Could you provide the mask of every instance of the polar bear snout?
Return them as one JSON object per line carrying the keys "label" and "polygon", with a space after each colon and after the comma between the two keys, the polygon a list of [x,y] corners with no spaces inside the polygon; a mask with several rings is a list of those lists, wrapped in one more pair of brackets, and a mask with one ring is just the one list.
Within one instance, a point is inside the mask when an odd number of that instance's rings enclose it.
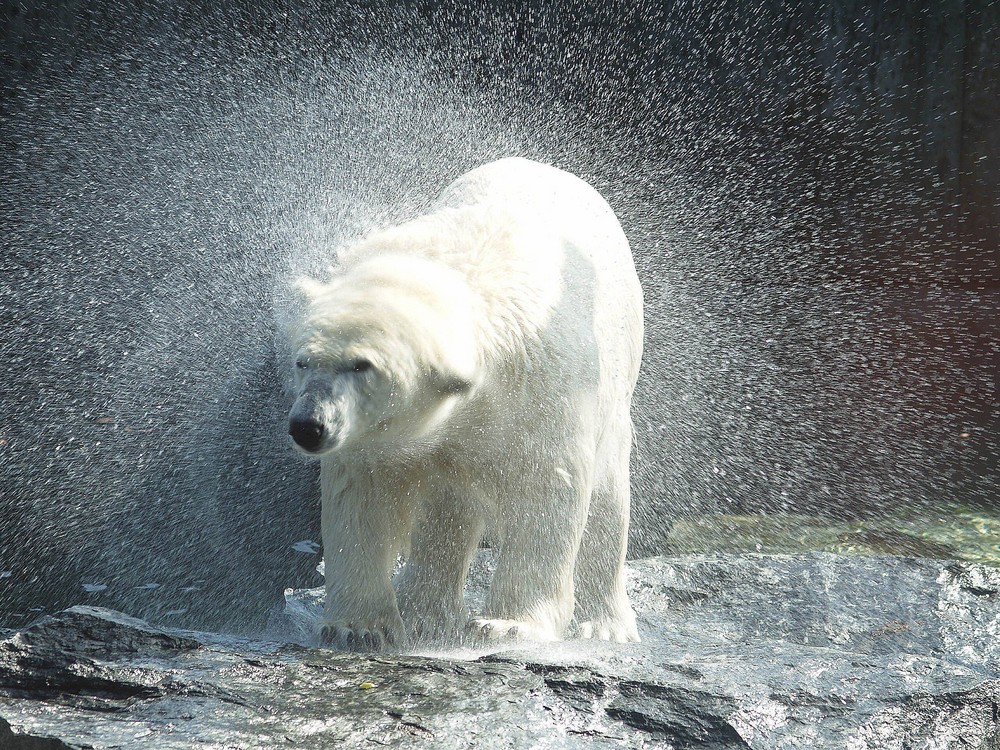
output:
{"label": "polar bear snout", "polygon": [[310,418],[292,416],[289,420],[288,432],[299,447],[305,451],[312,453],[320,450],[323,445],[326,430],[321,422]]}
{"label": "polar bear snout", "polygon": [[297,447],[302,451],[311,455],[316,455],[328,452],[341,446],[346,436],[346,416],[343,412],[343,404],[316,397],[316,394],[307,393],[299,398],[291,410],[288,421],[288,432]]}

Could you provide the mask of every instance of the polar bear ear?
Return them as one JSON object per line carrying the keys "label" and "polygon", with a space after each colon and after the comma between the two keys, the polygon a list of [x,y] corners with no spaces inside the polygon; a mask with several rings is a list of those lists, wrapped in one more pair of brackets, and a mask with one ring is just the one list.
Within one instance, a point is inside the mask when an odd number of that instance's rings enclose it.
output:
{"label": "polar bear ear", "polygon": [[324,284],[308,277],[301,277],[295,282],[294,287],[297,292],[304,297],[306,301],[311,302],[318,298],[326,288]]}
{"label": "polar bear ear", "polygon": [[444,395],[459,395],[468,392],[473,388],[474,384],[471,380],[456,373],[441,372],[435,369],[433,372],[434,382],[438,391]]}

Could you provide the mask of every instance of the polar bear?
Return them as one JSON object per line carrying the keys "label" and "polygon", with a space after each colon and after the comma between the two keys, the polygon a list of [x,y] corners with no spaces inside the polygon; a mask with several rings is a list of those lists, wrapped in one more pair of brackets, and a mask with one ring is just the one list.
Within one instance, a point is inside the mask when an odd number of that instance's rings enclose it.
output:
{"label": "polar bear", "polygon": [[[321,521],[326,573],[324,641],[340,649],[377,650],[462,633],[486,641],[510,638],[551,641],[568,635],[625,642],[638,640],[635,617],[626,593],[624,566],[629,518],[630,404],[643,350],[642,294],[627,240],[611,208],[589,184],[561,169],[512,157],[474,169],[448,186],[427,215],[373,234],[339,254],[334,278],[330,282],[299,281],[308,303],[293,332],[295,400],[287,426],[298,449],[321,460]],[[496,566],[483,616],[468,622],[462,595],[470,563],[485,535],[493,548]],[[393,580],[398,556],[406,561]]]}

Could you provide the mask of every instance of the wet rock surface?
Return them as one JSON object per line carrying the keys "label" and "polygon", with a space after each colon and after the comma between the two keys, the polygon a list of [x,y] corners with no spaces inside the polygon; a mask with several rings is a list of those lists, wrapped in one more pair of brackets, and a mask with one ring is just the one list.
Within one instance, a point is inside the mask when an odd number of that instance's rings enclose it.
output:
{"label": "wet rock surface", "polygon": [[1000,570],[975,564],[893,557],[864,558],[815,555],[696,555],[633,561],[629,575],[644,642],[626,645],[583,642],[516,645],[490,653],[465,649],[424,655],[356,655],[273,641],[248,641],[222,635],[163,629],[106,609],[78,606],[17,632],[0,634],[0,749],[12,748],[475,747],[853,748],[996,748],[1000,743]]}

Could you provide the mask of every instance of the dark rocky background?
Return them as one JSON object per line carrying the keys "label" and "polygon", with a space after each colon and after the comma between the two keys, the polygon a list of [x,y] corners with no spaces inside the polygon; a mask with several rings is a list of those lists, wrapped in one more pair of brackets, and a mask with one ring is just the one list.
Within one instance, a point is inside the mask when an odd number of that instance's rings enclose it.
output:
{"label": "dark rocky background", "polygon": [[978,0],[904,3],[826,2],[500,3],[115,2],[4,2],[0,17],[0,624],[19,627],[42,612],[81,602],[110,606],[166,624],[253,632],[261,627],[286,586],[313,585],[316,556],[292,546],[319,536],[314,468],[292,456],[283,434],[282,354],[275,340],[289,305],[284,287],[296,273],[319,270],[328,249],[370,227],[419,211],[449,179],[483,161],[515,153],[549,161],[587,177],[610,199],[632,241],[647,299],[647,358],[637,404],[633,557],[662,551],[674,520],[714,513],[802,513],[853,519],[911,510],[935,514],[943,501],[992,508],[997,502],[1000,140],[1000,4]]}

